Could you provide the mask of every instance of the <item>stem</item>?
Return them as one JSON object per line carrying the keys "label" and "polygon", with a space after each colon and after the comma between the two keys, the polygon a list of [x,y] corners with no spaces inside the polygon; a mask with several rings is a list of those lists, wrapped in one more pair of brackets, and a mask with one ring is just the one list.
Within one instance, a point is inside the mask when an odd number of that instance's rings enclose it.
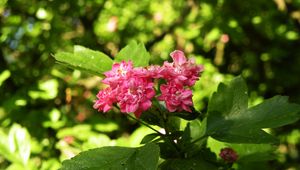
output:
{"label": "stem", "polygon": [[167,127],[165,120],[164,122],[164,128],[166,133],[165,138],[169,140],[169,141],[175,149],[177,153],[178,156],[182,155],[179,153],[181,153],[180,149],[175,142],[168,137],[170,133],[170,132]]}
{"label": "stem", "polygon": [[158,105],[158,109],[160,114],[163,119],[163,126],[165,130],[165,134],[166,133],[164,136],[166,140],[167,139],[172,145],[175,149],[178,156],[180,157],[181,156],[180,152],[181,153],[180,149],[174,141],[169,138],[170,133],[171,134],[169,130],[167,125],[168,119],[167,115],[161,110],[160,105]]}
{"label": "stem", "polygon": [[162,136],[165,135],[163,134],[149,125],[142,121],[138,119],[137,119],[129,114],[127,114],[127,116],[140,123],[151,129],[156,132]]}

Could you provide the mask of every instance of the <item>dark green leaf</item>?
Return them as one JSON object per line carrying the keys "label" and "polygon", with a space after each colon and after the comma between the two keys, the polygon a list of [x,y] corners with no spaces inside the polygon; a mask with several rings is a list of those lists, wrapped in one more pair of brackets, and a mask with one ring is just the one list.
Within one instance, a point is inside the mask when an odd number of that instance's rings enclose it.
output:
{"label": "dark green leaf", "polygon": [[99,76],[103,74],[103,72],[110,70],[112,66],[113,62],[108,56],[101,52],[92,50],[81,46],[76,45],[75,47],[74,45],[74,51],[73,53],[65,52],[60,52],[54,55],[54,57],[58,62],[59,63],[65,65],[74,69],[77,69],[85,71],[95,75]]}
{"label": "dark green leaf", "polygon": [[218,156],[221,150],[221,149],[226,148],[228,147],[233,149],[238,155],[238,162],[257,162],[275,159],[276,158],[274,152],[277,148],[276,145],[266,144],[238,144],[221,142],[212,138],[209,137],[207,141],[207,146]]}
{"label": "dark green leaf", "polygon": [[262,161],[258,162],[243,162],[238,164],[236,170],[274,170],[274,167],[269,165],[271,164],[270,163],[266,161]]}
{"label": "dark green leaf", "polygon": [[234,121],[231,119],[234,119],[247,109],[248,102],[247,89],[246,84],[242,78],[241,77],[237,77],[232,80],[228,86],[224,84],[221,83],[218,87],[218,88],[217,92],[213,93],[211,100],[209,101],[208,110],[208,115],[209,113],[207,120],[208,128],[207,130],[212,132],[213,131],[222,129],[223,130],[231,126]]}
{"label": "dark green leaf", "polygon": [[264,143],[269,143],[278,144],[279,140],[275,137],[267,133],[260,129],[251,129],[253,128],[247,129],[243,128],[239,129],[232,128],[234,129],[228,129],[227,131],[223,131],[223,133],[221,130],[211,135],[212,137],[216,139],[224,142],[239,143],[257,143],[255,144]]}
{"label": "dark green leaf", "polygon": [[180,154],[175,147],[171,142],[172,141],[166,140],[164,142],[158,143],[160,148],[160,154],[161,158],[166,159],[172,158],[176,158],[180,157]]}
{"label": "dark green leaf", "polygon": [[163,170],[217,170],[218,168],[214,165],[211,163],[204,160],[200,158],[196,158],[192,159],[171,159],[167,160],[160,165],[160,169]]}
{"label": "dark green leaf", "polygon": [[193,156],[194,154],[199,152],[203,145],[205,140],[208,138],[204,137],[203,137],[205,133],[204,127],[205,125],[204,123],[197,119],[188,123],[183,133],[182,137],[178,142],[178,143],[180,147],[187,155],[188,156]]}
{"label": "dark green leaf", "polygon": [[265,128],[270,128],[282,126],[297,121],[300,117],[300,106],[296,104],[289,104],[286,97],[277,96],[249,109],[247,107],[248,98],[246,85],[244,81],[240,76],[231,81],[229,85],[220,84],[217,91],[213,95],[209,103],[208,110],[208,117],[203,121],[207,121],[207,125],[206,134],[211,136],[216,139],[222,141],[240,143],[275,143],[279,142],[272,136],[260,129]]}
{"label": "dark green leaf", "polygon": [[152,133],[147,135],[142,139],[141,144],[143,144],[148,143],[152,141],[160,135],[161,134],[156,133]]}
{"label": "dark green leaf", "polygon": [[131,170],[151,170],[156,169],[158,161],[159,155],[159,147],[155,144],[150,143],[144,146],[137,148],[115,147],[106,147],[95,149],[89,150],[81,153],[75,157],[69,160],[64,161],[61,170],[100,170],[98,169],[105,170],[122,170],[126,169]]}
{"label": "dark green leaf", "polygon": [[149,65],[150,55],[147,51],[144,45],[141,43],[138,44],[136,41],[133,41],[130,43],[125,47],[116,55],[115,60],[116,62],[127,61],[131,60],[133,63],[135,67],[143,66],[147,66]]}
{"label": "dark green leaf", "polygon": [[166,125],[169,130],[169,131],[173,132],[175,131],[179,131],[180,129],[180,125],[181,119],[178,117],[174,117],[170,116],[169,118],[168,116],[168,119],[166,123]]}
{"label": "dark green leaf", "polygon": [[240,120],[244,122],[244,126],[248,126],[262,128],[274,128],[282,126],[296,122],[300,117],[300,105],[291,103],[288,103],[288,97],[284,96],[276,96],[274,97],[266,100],[262,103],[249,109],[248,109],[246,113],[241,115]]}
{"label": "dark green leaf", "polygon": [[170,115],[172,116],[176,116],[182,118],[186,120],[193,120],[197,118],[198,118],[201,113],[197,111],[193,108],[192,107],[192,112],[183,111],[181,112],[175,112]]}
{"label": "dark green leaf", "polygon": [[151,108],[147,111],[142,113],[141,117],[139,118],[142,120],[146,122],[151,125],[156,125],[160,126],[161,122],[160,117],[157,111],[156,113],[154,110],[154,113],[152,108]]}

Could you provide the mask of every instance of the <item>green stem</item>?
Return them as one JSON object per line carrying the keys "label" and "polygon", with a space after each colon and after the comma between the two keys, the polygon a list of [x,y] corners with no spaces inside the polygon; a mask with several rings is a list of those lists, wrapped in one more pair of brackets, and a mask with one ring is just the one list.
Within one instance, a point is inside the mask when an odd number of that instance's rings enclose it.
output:
{"label": "green stem", "polygon": [[181,154],[180,156],[180,149],[175,142],[171,139],[169,137],[171,133],[170,132],[167,125],[168,119],[167,115],[161,110],[160,106],[158,106],[158,109],[161,116],[163,120],[163,126],[165,130],[165,134],[166,133],[164,136],[166,140],[167,139],[172,145],[175,149],[177,153],[177,154],[180,158]]}
{"label": "green stem", "polygon": [[178,156],[181,156],[180,152],[181,153],[180,149],[177,145],[173,140],[169,138],[170,132],[167,127],[165,122],[164,128],[166,133],[165,137],[172,145],[175,149],[177,153]]}
{"label": "green stem", "polygon": [[165,134],[163,134],[149,125],[146,123],[138,119],[137,119],[131,115],[129,114],[127,114],[127,116],[140,123],[151,129],[159,134],[161,135],[159,136],[163,136]]}

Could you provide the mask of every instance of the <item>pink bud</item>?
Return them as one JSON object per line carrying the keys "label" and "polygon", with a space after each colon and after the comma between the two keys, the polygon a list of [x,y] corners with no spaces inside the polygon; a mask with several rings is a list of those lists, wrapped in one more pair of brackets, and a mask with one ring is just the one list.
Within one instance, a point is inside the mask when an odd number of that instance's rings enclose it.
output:
{"label": "pink bud", "polygon": [[225,162],[229,163],[233,163],[238,159],[238,155],[237,154],[233,149],[229,148],[224,148],[222,149],[221,150],[219,155]]}

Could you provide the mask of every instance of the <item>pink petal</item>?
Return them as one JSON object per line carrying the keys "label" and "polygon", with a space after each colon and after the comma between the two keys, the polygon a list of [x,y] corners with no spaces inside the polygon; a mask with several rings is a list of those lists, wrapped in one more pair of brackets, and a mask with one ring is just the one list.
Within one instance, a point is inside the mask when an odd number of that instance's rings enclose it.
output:
{"label": "pink petal", "polygon": [[135,112],[138,108],[138,104],[130,104],[126,105],[126,111],[127,113],[131,113]]}
{"label": "pink petal", "polygon": [[146,101],[142,103],[141,104],[141,109],[145,111],[146,110],[150,108],[152,104],[153,103],[149,100]]}
{"label": "pink petal", "polygon": [[192,96],[192,91],[190,90],[185,90],[185,91],[181,93],[181,97],[183,98],[187,98]]}
{"label": "pink petal", "polygon": [[185,62],[187,61],[185,56],[183,52],[179,50],[176,50],[174,51],[170,54],[173,59],[174,63],[180,65],[185,64],[183,63],[187,63]]}
{"label": "pink petal", "polygon": [[106,112],[110,110],[111,108],[111,106],[107,105],[105,105],[103,109],[103,112]]}
{"label": "pink petal", "polygon": [[187,111],[190,112],[192,112],[190,108],[186,105],[182,104],[182,108]]}

